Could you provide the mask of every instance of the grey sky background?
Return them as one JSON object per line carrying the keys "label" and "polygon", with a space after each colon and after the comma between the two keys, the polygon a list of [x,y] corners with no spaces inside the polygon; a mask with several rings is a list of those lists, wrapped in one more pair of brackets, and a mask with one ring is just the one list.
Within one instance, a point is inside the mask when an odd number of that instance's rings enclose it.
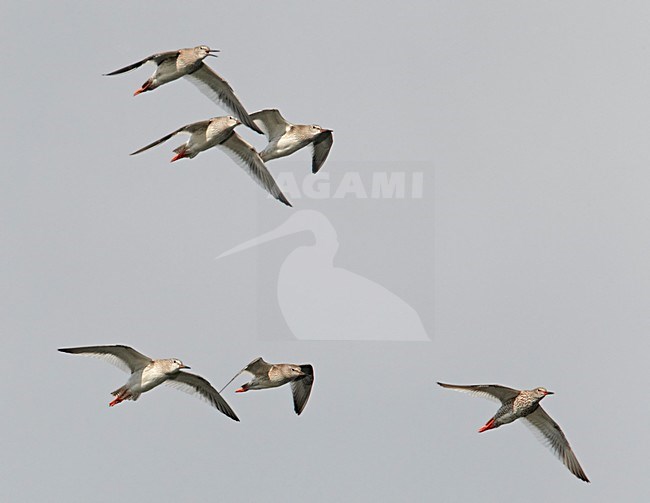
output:
{"label": "grey sky background", "polygon": [[[3,432],[1,501],[138,501],[145,498],[246,502],[299,498],[310,501],[492,501],[529,496],[529,501],[647,501],[648,457],[647,400],[650,279],[650,119],[650,8],[646,2],[433,2],[385,7],[373,2],[156,2],[132,4],[6,2],[0,24],[6,50],[2,51],[3,168],[0,172],[1,273],[0,324],[3,340]],[[179,81],[134,98],[130,95],[150,76],[153,66],[115,77],[101,76],[155,52],[205,44],[223,51],[208,63],[231,84],[249,111],[277,106],[288,120],[334,128],[334,147],[323,169],[335,188],[346,172],[357,172],[366,183],[374,171],[424,173],[422,199],[293,198],[294,210],[269,199],[224,153],[215,150],[169,165],[178,138],[133,158],[128,153],[185,124],[225,113],[187,82]],[[278,226],[300,208],[323,212],[337,231],[339,248],[333,264],[385,287],[417,311],[431,342],[295,341],[277,303],[277,280],[281,264],[292,251],[315,240],[305,231],[217,261],[218,254]],[[294,416],[289,388],[235,395],[231,387],[223,394],[242,421],[232,422],[200,401],[163,386],[133,402],[109,410],[110,392],[125,382],[127,375],[100,361],[56,353],[58,346],[126,343],[153,357],[179,357],[218,388],[254,357],[315,365],[315,389],[302,417]],[[519,423],[480,435],[476,431],[497,410],[492,403],[437,388],[435,380],[457,383],[493,382],[516,387],[545,386],[557,393],[542,404],[563,428],[592,484],[581,483]],[[310,176],[309,151],[268,163],[271,172]],[[239,132],[260,148],[264,141],[243,130]]]}

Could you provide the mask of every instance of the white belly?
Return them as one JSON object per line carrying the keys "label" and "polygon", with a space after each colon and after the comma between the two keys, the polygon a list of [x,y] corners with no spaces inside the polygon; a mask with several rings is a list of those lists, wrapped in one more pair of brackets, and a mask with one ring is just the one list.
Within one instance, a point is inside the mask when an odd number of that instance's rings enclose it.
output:
{"label": "white belly", "polygon": [[167,376],[163,373],[157,372],[149,367],[144,367],[146,368],[133,374],[132,374],[127,383],[128,389],[134,394],[140,394],[150,390],[157,386],[166,380]]}

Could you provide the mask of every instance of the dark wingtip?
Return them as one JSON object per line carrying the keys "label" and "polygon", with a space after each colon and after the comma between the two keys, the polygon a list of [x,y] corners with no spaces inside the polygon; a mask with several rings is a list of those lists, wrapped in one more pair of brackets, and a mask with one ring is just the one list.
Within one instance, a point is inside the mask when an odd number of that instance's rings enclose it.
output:
{"label": "dark wingtip", "polygon": [[300,408],[298,404],[294,403],[294,411],[297,415],[301,415],[306,405],[306,402],[302,404],[302,409]]}
{"label": "dark wingtip", "polygon": [[235,421],[240,422],[240,420],[234,411],[229,407],[229,413],[225,414],[229,417]]}
{"label": "dark wingtip", "polygon": [[300,366],[301,371],[306,375],[301,377],[303,379],[308,377],[312,377],[312,379],[314,375],[313,366],[310,364],[304,364]]}
{"label": "dark wingtip", "polygon": [[277,198],[279,201],[290,207],[294,207],[292,205],[286,198],[283,194],[280,194]]}

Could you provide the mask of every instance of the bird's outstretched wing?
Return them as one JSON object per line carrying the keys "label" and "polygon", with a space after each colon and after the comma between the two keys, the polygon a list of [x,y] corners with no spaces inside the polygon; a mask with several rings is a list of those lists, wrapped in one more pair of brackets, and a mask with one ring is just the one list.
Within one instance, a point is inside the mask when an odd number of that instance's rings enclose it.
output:
{"label": "bird's outstretched wing", "polygon": [[262,357],[259,357],[252,361],[247,365],[243,371],[247,371],[255,376],[268,376],[269,370],[271,369],[272,365],[264,361]]}
{"label": "bird's outstretched wing", "polygon": [[503,403],[516,397],[520,392],[520,390],[494,384],[468,385],[455,385],[438,382],[436,383],[442,387],[483,397],[494,401]]}
{"label": "bird's outstretched wing", "polygon": [[306,375],[291,382],[291,386],[294,404],[294,410],[299,416],[304,409],[309,398],[313,384],[314,376],[312,365],[300,365],[301,371],[306,374]]}
{"label": "bird's outstretched wing", "polygon": [[179,55],[179,51],[177,49],[176,51],[172,51],[154,54],[137,62],[122,68],[103,75],[106,76],[111,76],[119,74],[128,72],[137,68],[148,62],[153,62],[159,64],[166,59],[170,58],[174,58]]}
{"label": "bird's outstretched wing", "polygon": [[320,169],[327,158],[333,143],[333,135],[331,130],[326,130],[318,135],[313,144],[312,167],[312,173],[317,173]]}
{"label": "bird's outstretched wing", "polygon": [[241,167],[264,189],[287,206],[292,206],[280,189],[257,152],[251,145],[240,137],[237,133],[233,131],[229,138],[218,145],[228,155]]}
{"label": "bird's outstretched wing", "polygon": [[237,416],[227,403],[210,383],[202,377],[188,372],[178,372],[170,377],[165,383],[187,393],[193,394],[197,394],[203,399],[216,408],[221,412],[235,421],[240,421]]}
{"label": "bird's outstretched wing", "polygon": [[153,360],[130,347],[123,345],[108,345],[106,346],[94,346],[67,348],[63,348],[57,349],[61,352],[73,354],[78,354],[102,359],[112,364],[125,371],[132,373],[145,367]]}
{"label": "bird's outstretched wing", "polygon": [[206,129],[210,123],[210,120],[205,120],[194,123],[186,125],[151,143],[131,153],[130,155],[135,155],[140,153],[160,144],[165,142],[174,136],[181,133],[192,134],[201,129],[201,128]]}
{"label": "bird's outstretched wing", "polygon": [[286,133],[288,129],[292,124],[286,121],[277,109],[265,109],[251,114],[250,117],[259,127],[267,138],[269,142],[273,142]]}
{"label": "bird's outstretched wing", "polygon": [[241,369],[220,391],[220,393],[229,385],[240,375],[244,372],[248,372],[256,376],[268,376],[268,373],[271,367],[271,365],[266,362],[260,357],[254,360],[248,364],[245,368]]}
{"label": "bird's outstretched wing", "polygon": [[204,94],[210,99],[218,104],[237,118],[244,124],[253,130],[261,134],[262,132],[249,117],[249,115],[229,84],[206,65],[202,63],[195,72],[184,75],[191,82]]}
{"label": "bird's outstretched wing", "polygon": [[532,426],[533,431],[554,453],[574,475],[585,482],[589,482],[589,480],[581,467],[564,434],[558,424],[539,406],[534,412],[523,418],[528,426]]}

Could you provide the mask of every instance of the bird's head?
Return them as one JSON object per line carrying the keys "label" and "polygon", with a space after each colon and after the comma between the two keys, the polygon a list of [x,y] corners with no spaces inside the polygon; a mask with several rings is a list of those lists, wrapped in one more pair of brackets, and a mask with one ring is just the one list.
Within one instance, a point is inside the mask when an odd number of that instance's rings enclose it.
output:
{"label": "bird's head", "polygon": [[228,126],[231,127],[231,126],[234,127],[239,125],[242,123],[238,119],[230,115],[226,117]]}
{"label": "bird's head", "polygon": [[539,398],[540,400],[546,396],[552,394],[554,394],[554,392],[550,391],[543,387],[538,387],[533,390],[536,398]]}
{"label": "bird's head", "polygon": [[178,359],[170,359],[169,362],[170,373],[174,373],[177,372],[182,369],[190,369],[190,367],[185,365],[184,365],[182,361]]}
{"label": "bird's head", "polygon": [[309,131],[311,135],[312,138],[314,138],[322,133],[331,132],[333,132],[330,130],[322,127],[318,125],[310,125],[309,127]]}
{"label": "bird's head", "polygon": [[283,369],[283,373],[285,377],[290,378],[297,378],[305,375],[300,366],[294,365],[286,365]]}
{"label": "bird's head", "polygon": [[[228,133],[233,130],[237,126],[241,124],[241,123],[238,119],[230,115],[226,116],[213,117],[211,120],[210,118],[211,123],[208,128],[207,135],[212,135],[216,134],[221,135],[221,133]],[[229,133],[224,138],[224,139],[229,137]]]}
{"label": "bird's head", "polygon": [[218,50],[213,50],[208,47],[209,46],[202,45],[194,48],[194,51],[197,58],[203,59],[208,56],[212,56],[217,57],[216,52],[221,52],[217,49]]}

